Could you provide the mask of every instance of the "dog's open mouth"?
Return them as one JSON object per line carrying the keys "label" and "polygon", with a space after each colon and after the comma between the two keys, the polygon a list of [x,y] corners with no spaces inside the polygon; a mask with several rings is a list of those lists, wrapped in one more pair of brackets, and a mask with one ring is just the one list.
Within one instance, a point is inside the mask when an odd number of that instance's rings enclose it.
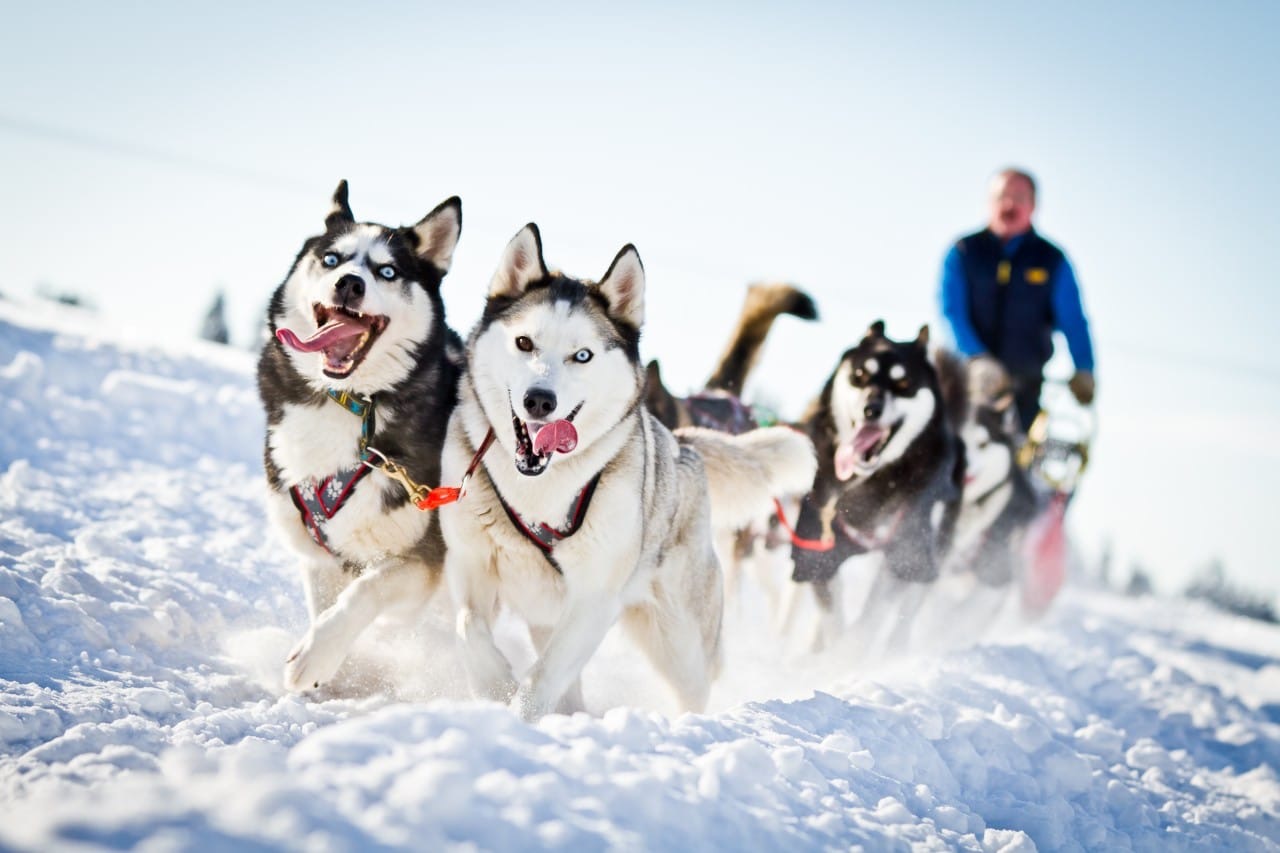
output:
{"label": "dog's open mouth", "polygon": [[322,352],[324,360],[323,374],[331,378],[342,378],[348,376],[357,368],[388,324],[388,316],[365,314],[345,308],[326,306],[317,303],[313,307],[317,328],[316,332],[304,339],[289,329],[280,328],[275,335],[281,343],[297,351],[309,353]]}
{"label": "dog's open mouth", "polygon": [[867,422],[858,427],[853,436],[837,448],[834,458],[835,474],[840,481],[847,481],[856,474],[866,475],[874,471],[878,466],[881,454],[898,430],[900,422],[889,427],[879,422]]}
{"label": "dog's open mouth", "polygon": [[563,419],[549,422],[523,421],[512,410],[512,420],[516,443],[515,466],[525,476],[537,476],[546,470],[554,453],[569,453],[578,446],[578,433],[572,421],[582,407],[581,402]]}

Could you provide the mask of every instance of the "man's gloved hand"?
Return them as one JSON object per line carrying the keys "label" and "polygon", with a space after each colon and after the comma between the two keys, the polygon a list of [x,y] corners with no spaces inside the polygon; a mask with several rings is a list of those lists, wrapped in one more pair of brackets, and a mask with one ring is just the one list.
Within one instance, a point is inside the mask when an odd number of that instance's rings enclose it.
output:
{"label": "man's gloved hand", "polygon": [[1006,370],[998,360],[990,355],[983,354],[974,357],[968,362],[967,369],[968,391],[970,399],[980,403],[991,403],[1010,389],[1010,379]]}
{"label": "man's gloved hand", "polygon": [[1095,393],[1095,381],[1091,371],[1077,370],[1068,382],[1069,389],[1080,404],[1086,406],[1092,404]]}

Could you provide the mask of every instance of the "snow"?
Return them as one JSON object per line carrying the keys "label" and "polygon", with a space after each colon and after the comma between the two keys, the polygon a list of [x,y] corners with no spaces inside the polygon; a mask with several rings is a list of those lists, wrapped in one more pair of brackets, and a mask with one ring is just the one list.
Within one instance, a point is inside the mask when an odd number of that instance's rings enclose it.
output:
{"label": "snow", "polygon": [[[377,624],[336,687],[319,695],[291,696],[280,689],[280,663],[307,619],[295,568],[263,518],[262,418],[253,384],[253,355],[202,343],[159,349],[119,340],[84,316],[53,306],[0,302],[0,807],[0,849],[630,849],[1209,850],[1280,850],[1280,630],[1181,600],[1129,599],[1070,585],[1043,621],[961,648],[892,661],[854,664],[844,652],[798,655],[741,612],[727,623],[728,662],[707,715],[675,714],[657,679],[622,638],[611,636],[586,673],[587,713],[524,725],[507,708],[468,699],[454,652],[446,601],[421,619]],[[506,640],[514,655],[529,654],[510,624]]]}

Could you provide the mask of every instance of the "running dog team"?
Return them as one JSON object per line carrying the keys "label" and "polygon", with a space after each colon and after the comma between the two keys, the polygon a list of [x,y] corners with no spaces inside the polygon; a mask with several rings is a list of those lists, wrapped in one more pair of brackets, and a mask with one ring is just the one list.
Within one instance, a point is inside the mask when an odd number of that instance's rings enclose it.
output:
{"label": "running dog team", "polygon": [[[869,631],[882,613],[897,614],[888,642],[898,642],[928,583],[952,567],[969,568],[991,587],[1007,584],[1014,570],[1010,554],[1026,509],[1015,465],[986,461],[1006,443],[1008,400],[970,400],[962,364],[929,347],[928,328],[904,343],[890,339],[879,321],[842,357],[804,419],[792,426],[757,426],[737,397],[774,318],[783,313],[815,319],[813,301],[789,285],[752,286],[737,328],[705,392],[680,400],[663,389],[656,362],[646,369],[638,354],[647,282],[638,251],[625,245],[596,282],[548,268],[538,227],[529,223],[509,242],[490,282],[482,316],[465,341],[447,326],[441,291],[462,226],[461,201],[448,198],[414,226],[394,228],[355,219],[344,180],[335,190],[322,233],[305,241],[267,309],[271,336],[259,360],[258,387],[268,417],[264,457],[272,522],[299,558],[311,626],[286,659],[284,686],[299,692],[331,681],[360,632],[392,605],[418,611],[447,582],[470,688],[476,696],[507,702],[525,719],[582,709],[581,672],[608,630],[619,622],[669,684],[683,708],[701,711],[722,662],[723,577],[735,586],[745,564],[774,554],[791,558],[794,579],[816,594],[827,642],[843,629],[836,570],[852,555],[879,551],[885,561],[858,627]],[[503,607],[526,621],[538,659],[518,675],[493,640],[493,622]],[[786,623],[798,583],[777,607]]]}

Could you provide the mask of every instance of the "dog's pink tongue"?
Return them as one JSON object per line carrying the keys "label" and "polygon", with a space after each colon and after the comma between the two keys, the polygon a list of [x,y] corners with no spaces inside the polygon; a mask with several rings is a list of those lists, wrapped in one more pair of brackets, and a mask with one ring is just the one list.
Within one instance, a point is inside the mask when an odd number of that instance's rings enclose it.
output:
{"label": "dog's pink tongue", "polygon": [[366,330],[362,325],[355,323],[346,323],[341,320],[334,320],[319,329],[307,339],[299,338],[293,331],[283,328],[277,329],[276,336],[281,343],[298,351],[308,353],[321,351],[338,341],[363,334]]}
{"label": "dog's pink tongue", "polygon": [[877,425],[863,424],[851,438],[837,449],[834,458],[835,473],[838,479],[844,481],[852,477],[861,462],[869,451],[873,450],[884,434],[884,428]]}
{"label": "dog's pink tongue", "polygon": [[852,440],[840,446],[836,451],[834,458],[835,474],[840,481],[846,481],[853,476],[858,458]]}
{"label": "dog's pink tongue", "polygon": [[569,420],[559,420],[547,424],[538,430],[533,442],[533,449],[536,454],[547,456],[554,452],[567,453],[577,448],[578,438],[576,429]]}
{"label": "dog's pink tongue", "polygon": [[852,440],[853,450],[857,456],[862,456],[874,448],[885,433],[884,428],[878,425],[864,424],[856,432]]}

